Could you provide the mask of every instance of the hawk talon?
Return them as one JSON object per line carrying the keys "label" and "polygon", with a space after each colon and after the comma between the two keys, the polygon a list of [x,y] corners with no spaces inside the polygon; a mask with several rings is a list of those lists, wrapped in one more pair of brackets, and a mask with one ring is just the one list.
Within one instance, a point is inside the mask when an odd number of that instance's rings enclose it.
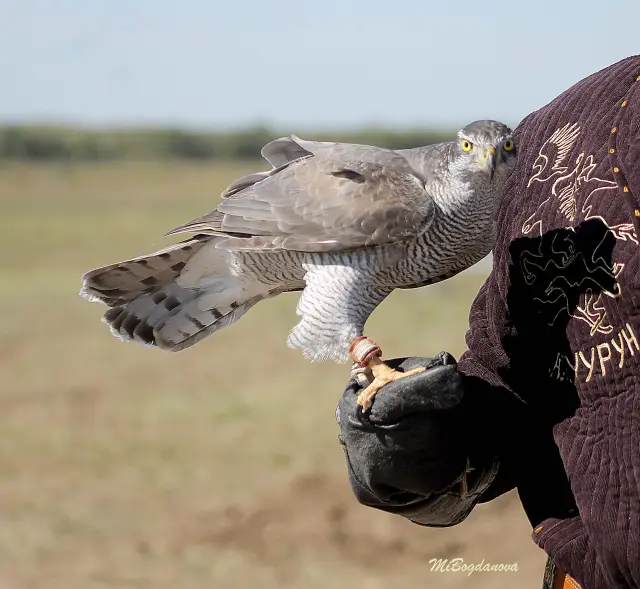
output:
{"label": "hawk talon", "polygon": [[365,388],[372,382],[373,378],[371,369],[367,366],[362,366],[357,363],[354,363],[351,370],[351,375],[356,381],[360,387]]}
{"label": "hawk talon", "polygon": [[368,367],[375,378],[359,393],[357,401],[358,405],[362,407],[363,414],[367,412],[371,407],[375,396],[384,385],[424,371],[424,366],[405,372],[400,372],[390,367],[380,359],[381,353],[380,347],[371,339],[361,336],[353,341],[350,348],[350,354],[360,369],[353,367],[352,373],[360,383],[362,377],[367,376],[363,368]]}

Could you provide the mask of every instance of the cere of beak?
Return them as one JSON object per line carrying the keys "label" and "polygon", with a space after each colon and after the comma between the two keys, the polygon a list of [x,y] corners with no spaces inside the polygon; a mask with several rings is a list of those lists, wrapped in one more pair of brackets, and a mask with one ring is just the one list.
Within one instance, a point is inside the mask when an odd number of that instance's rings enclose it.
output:
{"label": "cere of beak", "polygon": [[489,146],[485,152],[484,165],[488,169],[491,180],[494,174],[497,161],[497,154],[495,146]]}

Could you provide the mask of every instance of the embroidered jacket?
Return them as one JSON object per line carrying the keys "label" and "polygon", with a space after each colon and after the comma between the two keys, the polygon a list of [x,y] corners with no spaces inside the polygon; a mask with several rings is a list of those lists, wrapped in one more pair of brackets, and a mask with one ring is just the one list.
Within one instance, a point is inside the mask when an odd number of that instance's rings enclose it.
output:
{"label": "embroidered jacket", "polygon": [[360,502],[429,526],[449,526],[461,522],[475,505],[516,487],[533,528],[534,540],[585,589],[640,589],[640,201],[640,58],[631,57],[579,82],[545,107],[527,117],[516,130],[518,160],[497,215],[497,239],[492,272],[472,305],[466,352],[458,364],[442,358],[438,367],[394,384],[397,394],[381,395],[365,422],[356,410],[357,385],[352,380],[339,405],[338,414],[352,487]]}
{"label": "embroidered jacket", "polygon": [[[527,117],[517,130],[518,165],[508,184],[497,218],[498,236],[492,273],[472,306],[467,341],[469,350],[461,360],[459,371],[517,395],[534,412],[537,431],[551,430],[577,507],[552,514],[539,505],[553,505],[554,493],[561,493],[559,479],[544,474],[553,470],[551,453],[535,468],[536,483],[529,474],[526,484],[519,485],[523,502],[535,526],[534,539],[556,562],[586,588],[640,588],[640,317],[640,249],[638,245],[640,201],[640,57],[631,57],[583,80],[543,108]],[[528,464],[535,463],[539,440],[532,437]]]}

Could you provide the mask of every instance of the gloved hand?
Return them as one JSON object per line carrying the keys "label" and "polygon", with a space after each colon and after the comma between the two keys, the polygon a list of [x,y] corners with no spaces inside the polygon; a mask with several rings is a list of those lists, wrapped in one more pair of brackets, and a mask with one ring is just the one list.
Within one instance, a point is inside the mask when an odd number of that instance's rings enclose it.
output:
{"label": "gloved hand", "polygon": [[455,488],[459,493],[461,480],[468,466],[468,454],[465,444],[464,412],[461,404],[464,394],[462,376],[458,373],[455,359],[444,351],[433,358],[408,358],[385,361],[392,367],[404,371],[423,366],[427,369],[423,372],[385,385],[377,394],[370,410],[365,414],[356,401],[362,387],[355,379],[351,379],[337,407],[336,417],[340,427],[340,441],[344,446],[348,464],[350,481],[354,492],[360,502],[391,511],[396,507],[414,504],[421,499]]}

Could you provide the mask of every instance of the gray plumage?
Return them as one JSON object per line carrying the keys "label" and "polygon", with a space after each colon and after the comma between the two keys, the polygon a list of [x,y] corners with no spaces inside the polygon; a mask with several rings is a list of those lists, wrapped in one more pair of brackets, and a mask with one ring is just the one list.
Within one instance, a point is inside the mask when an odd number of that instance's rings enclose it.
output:
{"label": "gray plumage", "polygon": [[238,179],[222,194],[223,200],[215,210],[168,233],[192,232],[197,236],[155,253],[91,271],[83,277],[82,295],[110,306],[104,318],[118,338],[175,351],[189,347],[208,335],[236,321],[255,303],[287,291],[303,291],[296,311],[302,318],[289,335],[288,346],[301,349],[311,360],[347,361],[350,342],[362,333],[368,316],[394,289],[423,286],[453,276],[483,258],[492,248],[494,237],[493,216],[505,182],[516,160],[510,129],[496,121],[477,121],[458,132],[458,140],[414,149],[394,151],[371,146],[307,141],[295,137],[278,139],[265,146],[261,153],[274,169]]}

